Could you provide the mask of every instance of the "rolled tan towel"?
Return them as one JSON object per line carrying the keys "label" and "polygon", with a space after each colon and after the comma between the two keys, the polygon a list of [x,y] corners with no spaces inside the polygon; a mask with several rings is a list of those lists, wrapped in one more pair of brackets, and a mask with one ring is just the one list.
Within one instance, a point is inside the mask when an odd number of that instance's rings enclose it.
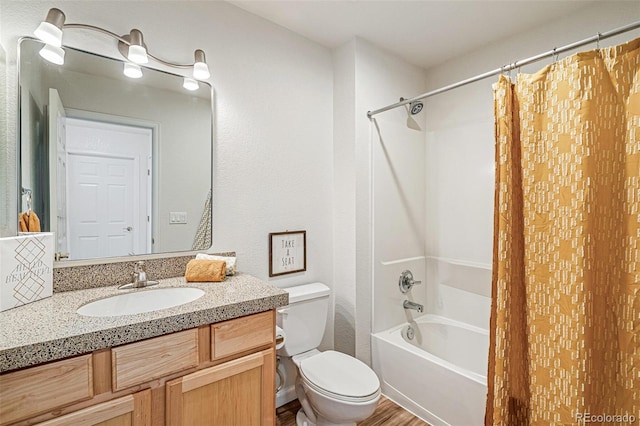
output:
{"label": "rolled tan towel", "polygon": [[39,218],[36,213],[32,210],[30,210],[29,215],[29,232],[41,232],[41,227]]}
{"label": "rolled tan towel", "polygon": [[29,218],[27,214],[25,213],[20,213],[19,216],[19,231],[22,232],[28,232],[29,230]]}
{"label": "rolled tan towel", "polygon": [[32,209],[27,213],[19,213],[19,232],[40,232],[41,228],[40,221],[36,213]]}
{"label": "rolled tan towel", "polygon": [[217,260],[206,260],[194,259],[189,261],[186,268],[185,276],[186,282],[220,282],[224,280],[226,275],[226,262]]}
{"label": "rolled tan towel", "polygon": [[226,275],[228,276],[235,275],[236,271],[236,257],[226,256],[212,255],[204,253],[199,253],[195,255],[197,260],[203,259],[212,260],[226,261]]}

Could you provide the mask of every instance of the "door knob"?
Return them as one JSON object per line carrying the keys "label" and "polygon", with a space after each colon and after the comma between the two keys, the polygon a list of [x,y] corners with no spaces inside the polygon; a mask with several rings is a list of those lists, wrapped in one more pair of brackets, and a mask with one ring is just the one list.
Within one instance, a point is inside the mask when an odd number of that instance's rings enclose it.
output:
{"label": "door knob", "polygon": [[133,227],[132,226],[129,226],[122,229],[125,231],[131,232],[133,229]]}

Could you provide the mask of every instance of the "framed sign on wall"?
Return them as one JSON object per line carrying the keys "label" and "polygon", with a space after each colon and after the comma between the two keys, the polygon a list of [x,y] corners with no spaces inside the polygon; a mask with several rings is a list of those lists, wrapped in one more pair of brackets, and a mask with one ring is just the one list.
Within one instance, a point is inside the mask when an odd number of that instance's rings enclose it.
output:
{"label": "framed sign on wall", "polygon": [[269,276],[271,277],[298,272],[306,271],[306,231],[290,231],[269,233]]}

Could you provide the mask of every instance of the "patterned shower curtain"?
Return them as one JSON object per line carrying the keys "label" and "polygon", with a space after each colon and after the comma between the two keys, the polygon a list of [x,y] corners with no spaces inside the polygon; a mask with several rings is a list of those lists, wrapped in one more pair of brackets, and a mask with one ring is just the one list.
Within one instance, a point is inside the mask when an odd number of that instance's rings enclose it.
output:
{"label": "patterned shower curtain", "polygon": [[503,75],[494,86],[496,125],[496,190],[491,324],[486,425],[518,425],[627,424],[640,422],[640,38],[619,46],[575,54],[530,75],[519,74],[514,85]]}
{"label": "patterned shower curtain", "polygon": [[206,250],[211,247],[212,243],[212,190],[210,187],[204,206],[203,213],[196,232],[192,246],[192,250]]}

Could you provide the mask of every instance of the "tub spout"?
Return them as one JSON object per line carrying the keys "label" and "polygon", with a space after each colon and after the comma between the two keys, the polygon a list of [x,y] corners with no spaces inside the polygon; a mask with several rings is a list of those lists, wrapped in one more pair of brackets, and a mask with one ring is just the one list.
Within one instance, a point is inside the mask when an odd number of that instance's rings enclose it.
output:
{"label": "tub spout", "polygon": [[423,305],[409,301],[410,300],[404,300],[403,305],[404,309],[410,309],[415,310],[420,313],[423,313],[424,309]]}

